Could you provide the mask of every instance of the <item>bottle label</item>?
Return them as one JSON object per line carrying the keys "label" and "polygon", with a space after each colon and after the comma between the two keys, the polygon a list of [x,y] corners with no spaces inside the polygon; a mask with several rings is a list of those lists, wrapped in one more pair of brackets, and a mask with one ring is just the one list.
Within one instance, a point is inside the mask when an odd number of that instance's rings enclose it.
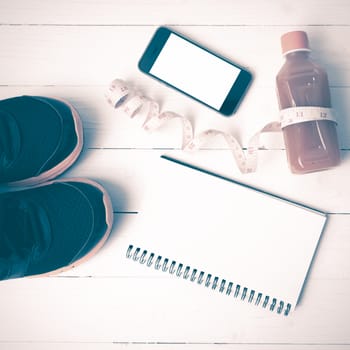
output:
{"label": "bottle label", "polygon": [[303,106],[299,107],[294,107],[283,109],[280,112],[281,127],[282,129],[287,126],[294,124],[310,121],[327,120],[331,121],[336,122],[335,114],[332,108],[319,107],[309,106]]}

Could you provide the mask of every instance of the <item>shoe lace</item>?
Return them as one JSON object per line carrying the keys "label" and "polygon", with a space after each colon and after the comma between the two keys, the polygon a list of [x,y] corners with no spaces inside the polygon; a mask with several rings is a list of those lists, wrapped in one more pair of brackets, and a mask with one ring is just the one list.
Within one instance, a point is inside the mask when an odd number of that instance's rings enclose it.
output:
{"label": "shoe lace", "polygon": [[22,199],[9,199],[0,207],[0,226],[1,230],[0,235],[0,279],[20,277],[25,275],[31,262],[36,262],[47,252],[51,244],[52,239],[49,219],[45,209],[33,201]]}

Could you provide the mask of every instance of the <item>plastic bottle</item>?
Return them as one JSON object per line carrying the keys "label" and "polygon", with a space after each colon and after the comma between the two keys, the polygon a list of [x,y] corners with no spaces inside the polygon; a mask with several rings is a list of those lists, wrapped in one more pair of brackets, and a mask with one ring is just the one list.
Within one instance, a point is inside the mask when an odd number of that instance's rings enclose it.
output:
{"label": "plastic bottle", "polygon": [[307,34],[302,31],[294,31],[284,34],[281,38],[282,52],[286,59],[276,78],[277,92],[280,107],[282,128],[289,166],[292,172],[300,174],[327,169],[340,164],[340,155],[336,130],[336,123],[332,112],[329,86],[326,72],[309,58],[310,51]]}

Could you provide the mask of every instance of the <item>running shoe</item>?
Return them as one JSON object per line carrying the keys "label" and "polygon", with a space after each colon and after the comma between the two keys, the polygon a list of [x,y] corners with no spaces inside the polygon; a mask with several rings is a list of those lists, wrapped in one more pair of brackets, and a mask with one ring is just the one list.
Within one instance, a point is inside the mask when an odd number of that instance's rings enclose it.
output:
{"label": "running shoe", "polygon": [[83,140],[82,123],[76,110],[66,101],[46,97],[30,96],[20,96],[0,101],[0,185],[30,186],[45,182],[58,176],[74,163],[82,150]]}
{"label": "running shoe", "polygon": [[104,188],[94,181],[78,178],[80,179],[66,179],[56,180],[29,188],[0,194],[0,280],[31,276],[51,275],[63,272],[80,264],[94,255],[104,244],[110,233],[113,220],[113,212],[110,199]]}

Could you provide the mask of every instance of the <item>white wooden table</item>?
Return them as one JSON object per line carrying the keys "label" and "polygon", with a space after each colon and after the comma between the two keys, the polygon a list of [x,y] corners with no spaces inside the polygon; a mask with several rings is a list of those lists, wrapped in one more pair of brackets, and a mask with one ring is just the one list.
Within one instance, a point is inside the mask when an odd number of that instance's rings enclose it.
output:
{"label": "white wooden table", "polygon": [[[63,177],[83,176],[97,180],[108,189],[113,201],[115,221],[112,237],[98,255],[77,269],[55,277],[0,282],[0,349],[102,349],[245,349],[350,349],[350,184],[350,124],[348,116],[350,108],[350,2],[346,0],[303,0],[240,1],[228,0],[165,1],[87,0],[82,1],[54,0],[0,0],[0,99],[22,94],[56,96],[67,99],[78,109],[84,123],[85,145],[80,159]],[[330,217],[299,305],[294,313],[286,317],[245,307],[222,296],[160,274],[149,275],[142,268],[133,273],[125,267],[118,246],[118,238],[141,209],[140,203],[151,199],[142,196],[150,181],[158,180],[157,163],[163,152],[185,158],[222,174],[236,178],[327,211]],[[343,162],[337,169],[302,176],[292,175],[288,170],[281,135],[264,137],[261,141],[258,172],[247,175],[241,175],[224,143],[212,142],[204,149],[189,155],[181,151],[181,128],[174,122],[151,134],[141,130],[141,120],[131,120],[111,108],[105,101],[104,94],[110,81],[119,77],[138,87],[148,96],[160,102],[163,110],[171,110],[189,117],[194,122],[196,133],[210,127],[233,133],[245,148],[250,137],[267,122],[277,119],[278,110],[275,92],[275,76],[283,61],[280,52],[280,35],[295,28],[307,31],[313,50],[313,56],[328,70],[333,104],[338,113],[338,129]],[[225,118],[150,79],[137,70],[137,61],[158,25],[168,25],[248,68],[254,75],[254,81],[237,114],[230,118]]]}

